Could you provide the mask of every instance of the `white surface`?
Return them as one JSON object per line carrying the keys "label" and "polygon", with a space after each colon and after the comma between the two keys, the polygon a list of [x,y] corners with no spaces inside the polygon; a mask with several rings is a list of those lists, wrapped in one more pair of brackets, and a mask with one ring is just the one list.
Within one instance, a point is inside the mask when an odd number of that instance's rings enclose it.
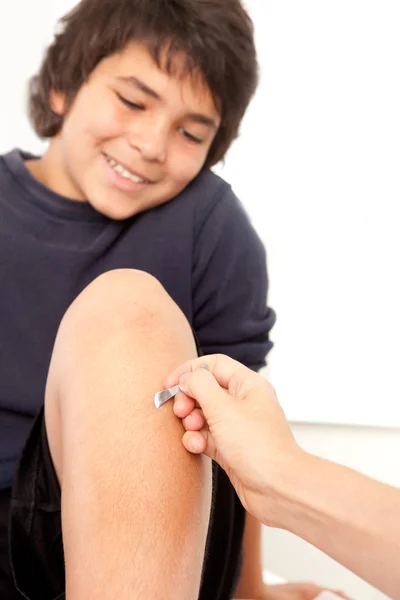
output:
{"label": "white surface", "polygon": [[271,290],[270,301],[279,314],[273,335],[276,346],[270,358],[271,376],[290,419],[295,421],[400,426],[400,380],[398,376],[400,325],[399,311],[400,301],[399,269],[400,133],[400,3],[396,0],[303,0],[246,0],[255,21],[262,72],[261,86],[242,129],[242,137],[235,145],[222,172],[232,184],[250,212],[268,250]]}
{"label": "white surface", "polygon": [[270,584],[280,584],[285,582],[285,580],[281,577],[267,570],[266,569],[263,573],[263,579],[265,583]]}
{"label": "white surface", "polygon": [[[400,45],[400,3],[396,0],[273,0],[246,0],[255,21],[262,75],[260,89],[243,125],[241,139],[235,144],[222,171],[246,206],[267,246],[271,284],[270,301],[279,314],[273,336],[276,346],[270,358],[271,376],[290,419],[297,421],[400,425],[400,380],[397,376],[400,334],[398,268],[400,241],[398,230],[400,135],[400,88],[399,67]],[[49,42],[55,19],[74,6],[74,0],[17,0],[0,6],[0,51],[3,58],[3,82],[0,104],[0,152],[18,146],[38,152],[43,146],[32,134],[25,115],[26,80],[37,69],[44,46]]]}

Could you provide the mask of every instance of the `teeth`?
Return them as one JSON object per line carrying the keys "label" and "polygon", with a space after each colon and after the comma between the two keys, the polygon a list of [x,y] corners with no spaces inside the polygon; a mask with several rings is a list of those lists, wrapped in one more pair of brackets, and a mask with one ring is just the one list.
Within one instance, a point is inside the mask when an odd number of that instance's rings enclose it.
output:
{"label": "teeth", "polygon": [[135,183],[144,183],[143,179],[131,173],[127,170],[121,165],[117,163],[114,159],[110,158],[106,158],[111,167],[120,175],[125,178],[130,180]]}

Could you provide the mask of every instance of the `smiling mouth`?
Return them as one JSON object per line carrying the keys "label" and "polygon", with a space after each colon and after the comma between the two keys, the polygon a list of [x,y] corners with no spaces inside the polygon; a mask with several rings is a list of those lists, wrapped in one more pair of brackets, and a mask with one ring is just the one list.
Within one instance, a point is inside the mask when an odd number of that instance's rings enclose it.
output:
{"label": "smiling mouth", "polygon": [[122,177],[135,183],[142,184],[149,184],[153,182],[136,174],[132,172],[112,158],[107,155],[105,155],[106,160],[112,169]]}

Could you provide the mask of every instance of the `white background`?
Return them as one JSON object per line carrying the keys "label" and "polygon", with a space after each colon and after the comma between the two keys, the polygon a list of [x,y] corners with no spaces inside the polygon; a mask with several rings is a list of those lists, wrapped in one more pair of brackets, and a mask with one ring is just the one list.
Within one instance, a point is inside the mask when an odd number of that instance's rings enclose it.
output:
{"label": "white background", "polygon": [[[400,7],[398,0],[247,0],[255,24],[262,74],[260,89],[244,123],[240,140],[236,143],[222,171],[245,204],[267,247],[271,282],[270,302],[278,311],[278,322],[272,333],[276,345],[270,359],[270,374],[290,419],[297,439],[308,450],[354,467],[379,479],[400,486],[400,432],[388,427],[400,426],[400,315],[399,267],[400,245],[398,208],[400,199],[399,189],[400,127],[399,117]],[[36,152],[43,148],[30,130],[25,114],[25,82],[38,66],[44,46],[50,39],[56,18],[73,6],[74,0],[15,0],[0,6],[0,47],[2,71],[0,102],[0,152],[19,146]],[[313,548],[287,533],[264,529],[264,565],[289,579],[305,579],[344,589],[357,600],[380,600],[384,597]]]}
{"label": "white background", "polygon": [[247,207],[267,247],[271,280],[270,302],[277,309],[278,321],[272,335],[276,345],[270,359],[270,373],[289,418],[294,421],[400,426],[400,287],[399,283],[400,241],[399,229],[400,177],[400,3],[396,0],[276,0],[247,0],[255,22],[261,67],[261,85],[242,128],[242,136],[230,154],[223,172]]}

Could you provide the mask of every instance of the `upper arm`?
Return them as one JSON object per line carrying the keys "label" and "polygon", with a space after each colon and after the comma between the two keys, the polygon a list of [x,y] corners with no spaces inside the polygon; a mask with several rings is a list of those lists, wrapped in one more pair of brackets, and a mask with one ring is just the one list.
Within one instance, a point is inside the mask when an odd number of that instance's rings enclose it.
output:
{"label": "upper arm", "polygon": [[153,403],[154,393],[162,389],[164,378],[174,367],[195,355],[195,346],[189,325],[181,312],[156,281],[142,274],[116,272],[99,279],[81,295],[68,312],[60,328],[53,355],[46,395],[46,422],[51,450],[62,486],[62,520],[66,570],[67,598],[127,598],[172,598],[179,600],[198,597],[210,511],[211,493],[211,465],[208,458],[190,455],[181,444],[183,426],[173,414],[170,402],[157,411]]}

